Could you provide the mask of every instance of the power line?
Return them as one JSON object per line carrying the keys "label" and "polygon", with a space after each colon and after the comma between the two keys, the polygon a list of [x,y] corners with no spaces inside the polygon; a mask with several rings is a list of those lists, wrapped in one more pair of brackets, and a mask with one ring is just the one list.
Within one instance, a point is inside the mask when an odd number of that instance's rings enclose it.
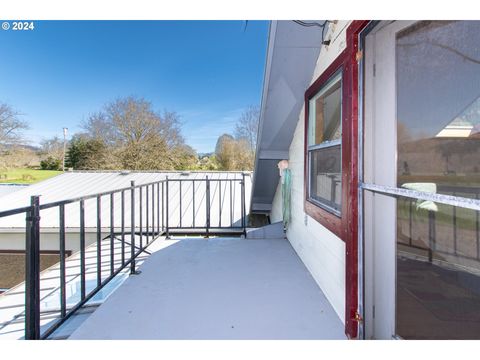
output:
{"label": "power line", "polygon": [[330,40],[324,40],[324,35],[325,29],[327,24],[331,22],[332,21],[326,20],[322,22],[324,23],[313,22],[309,22],[298,20],[292,20],[297,24],[306,27],[320,27],[322,30],[322,44],[327,45],[331,44],[330,43]]}
{"label": "power line", "polygon": [[328,22],[330,21],[326,20],[321,24],[317,22],[307,22],[299,20],[292,20],[296,23],[302,26],[309,27],[316,26],[322,28],[324,28],[327,23],[330,23]]}

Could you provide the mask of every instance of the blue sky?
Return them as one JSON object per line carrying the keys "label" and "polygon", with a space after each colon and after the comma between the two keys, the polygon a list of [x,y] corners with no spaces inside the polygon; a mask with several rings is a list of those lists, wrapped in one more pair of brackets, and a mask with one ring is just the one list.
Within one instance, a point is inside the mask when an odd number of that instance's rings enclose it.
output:
{"label": "blue sky", "polygon": [[239,21],[37,21],[34,31],[0,31],[0,41],[2,52],[0,59],[0,102],[5,102],[24,114],[31,127],[26,136],[32,144],[38,144],[41,140],[55,135],[62,136],[62,127],[68,127],[70,135],[79,130],[79,124],[92,113],[101,109],[103,105],[119,97],[134,95],[151,101],[156,111],[166,109],[180,113],[183,123],[183,133],[188,144],[200,152],[213,151],[217,137],[226,132],[232,132],[237,118],[246,106],[260,104],[267,42],[268,23],[261,21],[249,21],[245,30],[245,22]]}

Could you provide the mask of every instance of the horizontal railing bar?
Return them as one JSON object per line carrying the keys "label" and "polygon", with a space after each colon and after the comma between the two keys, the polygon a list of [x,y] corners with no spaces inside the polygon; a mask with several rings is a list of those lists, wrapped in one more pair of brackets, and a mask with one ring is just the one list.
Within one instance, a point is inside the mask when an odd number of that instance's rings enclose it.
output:
{"label": "horizontal railing bar", "polygon": [[[443,255],[444,255],[461,258],[467,260],[478,261],[478,258],[465,255],[461,254],[454,254],[454,253],[439,249],[431,250],[434,252],[432,253],[437,253]],[[417,245],[411,245],[401,242],[397,241],[397,245],[401,245],[406,247],[424,251],[428,252],[429,248],[422,247]],[[434,258],[434,259],[443,261],[445,260]]]}
{"label": "horizontal railing bar", "polygon": [[[61,205],[64,205],[77,202],[83,200],[87,200],[94,199],[100,196],[105,196],[117,193],[121,193],[122,191],[131,190],[132,186],[128,186],[130,187],[121,188],[105,192],[94,194],[87,195],[80,197],[72,198],[44,204],[40,205],[40,210],[43,210]],[[143,184],[135,185],[133,188],[142,188],[151,185],[164,182],[166,180],[162,180]]]}
{"label": "horizontal railing bar", "polygon": [[[81,200],[86,200],[93,199],[99,196],[104,196],[113,194],[132,189],[131,185],[130,187],[122,188],[100,193],[82,196],[82,197],[73,198],[45,204],[40,204],[40,210],[44,210],[50,208],[61,205],[64,205],[80,201]],[[201,182],[206,182],[208,179],[169,179],[170,182],[194,182],[192,181]],[[149,186],[166,182],[166,180],[162,180],[143,184],[136,185],[132,188],[141,188]],[[224,182],[229,182],[242,181],[242,178],[236,178],[234,179],[209,179],[209,181]],[[22,209],[28,209],[28,207]],[[1,218],[1,212],[0,215]]]}
{"label": "horizontal railing bar", "polygon": [[372,192],[394,197],[405,197],[409,198],[435,202],[448,205],[480,211],[480,200],[454,196],[434,193],[425,192],[380,185],[360,183],[359,187],[364,190],[367,190]]}
{"label": "horizontal railing bar", "polygon": [[13,209],[4,211],[0,211],[0,217],[5,217],[19,214],[28,212],[31,208],[32,207],[28,206],[26,207],[17,208]]}

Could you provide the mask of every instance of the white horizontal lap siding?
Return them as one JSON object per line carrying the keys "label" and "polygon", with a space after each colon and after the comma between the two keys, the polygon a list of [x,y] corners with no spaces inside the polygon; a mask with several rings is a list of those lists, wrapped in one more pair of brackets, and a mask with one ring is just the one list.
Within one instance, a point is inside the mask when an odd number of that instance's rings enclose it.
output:
{"label": "white horizontal lap siding", "polygon": [[[315,220],[309,216],[305,226],[304,196],[304,108],[302,108],[291,145],[289,149],[289,166],[292,176],[291,209],[292,218],[287,234],[289,241],[322,290],[341,320],[345,323],[345,243],[339,238]],[[346,47],[346,29],[350,22],[340,20],[327,34],[326,38],[333,40],[328,48],[322,47],[311,82],[313,83],[321,74]],[[279,184],[272,205],[271,218],[272,222],[282,221],[282,198],[281,187]]]}

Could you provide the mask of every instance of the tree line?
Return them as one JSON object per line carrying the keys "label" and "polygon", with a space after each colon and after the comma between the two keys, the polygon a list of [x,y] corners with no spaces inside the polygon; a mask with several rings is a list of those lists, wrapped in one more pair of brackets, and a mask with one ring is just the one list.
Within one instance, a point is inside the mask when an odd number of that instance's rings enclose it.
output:
{"label": "tree line", "polygon": [[[68,142],[65,157],[65,167],[79,170],[253,170],[258,123],[259,107],[251,106],[244,111],[237,121],[234,134],[224,134],[218,139],[214,153],[199,156],[192,147],[187,144],[181,132],[182,125],[180,117],[176,112],[167,111],[159,112],[154,110],[152,104],[145,99],[130,96],[113,101],[105,105],[99,111],[92,114],[80,124],[81,131],[74,134]],[[32,156],[23,156],[33,152],[40,161],[41,169],[61,170],[63,165],[63,139],[56,137],[42,141],[40,150],[34,151],[22,145],[22,134],[29,126],[21,117],[21,113],[14,111],[8,104],[0,104],[0,167],[23,167],[32,165]]]}

